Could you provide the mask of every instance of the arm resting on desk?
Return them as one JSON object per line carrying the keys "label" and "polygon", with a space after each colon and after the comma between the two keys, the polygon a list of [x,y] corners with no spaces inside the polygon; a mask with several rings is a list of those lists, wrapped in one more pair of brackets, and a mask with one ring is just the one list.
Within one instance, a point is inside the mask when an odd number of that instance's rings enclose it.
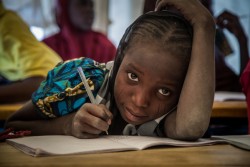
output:
{"label": "arm resting on desk", "polygon": [[15,130],[31,130],[32,135],[52,135],[50,134],[59,135],[70,135],[68,129],[71,124],[72,117],[76,114],[74,113],[59,118],[53,119],[45,119],[40,116],[36,111],[35,113],[35,106],[31,103],[33,102],[29,101],[19,110],[11,115],[7,120],[5,126],[5,128],[12,128]]}

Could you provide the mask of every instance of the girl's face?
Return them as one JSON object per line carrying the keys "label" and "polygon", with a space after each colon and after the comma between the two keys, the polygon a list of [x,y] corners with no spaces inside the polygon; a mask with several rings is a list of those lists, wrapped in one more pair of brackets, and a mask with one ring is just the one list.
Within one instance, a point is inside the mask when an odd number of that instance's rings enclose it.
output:
{"label": "girl's face", "polygon": [[173,55],[168,52],[154,42],[141,42],[130,48],[126,53],[118,71],[115,82],[114,91],[115,100],[122,117],[127,122],[136,125],[141,124],[160,117],[165,114],[177,104],[182,85],[184,74],[183,67],[183,61],[181,61],[180,57]]}

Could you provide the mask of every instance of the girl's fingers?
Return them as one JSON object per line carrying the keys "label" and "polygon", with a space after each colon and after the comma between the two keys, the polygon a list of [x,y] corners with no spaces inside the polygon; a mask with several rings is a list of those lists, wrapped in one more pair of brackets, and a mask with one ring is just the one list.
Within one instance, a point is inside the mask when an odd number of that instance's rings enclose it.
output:
{"label": "girl's fingers", "polygon": [[85,118],[77,116],[73,121],[72,124],[72,129],[71,131],[72,135],[78,138],[95,138],[99,136],[99,134],[103,131],[97,128],[93,127],[87,123],[86,124],[86,120],[82,120]]}
{"label": "girl's fingers", "polygon": [[82,106],[82,109],[94,116],[99,118],[105,121],[109,121],[107,120],[112,119],[112,113],[106,108],[107,107],[101,104],[97,105],[95,105],[90,103],[86,103],[86,104]]}
{"label": "girl's fingers", "polygon": [[187,5],[185,5],[186,3],[186,1],[178,0],[157,0],[155,8],[155,11],[157,11],[165,9],[174,10],[178,10],[183,7]]}
{"label": "girl's fingers", "polygon": [[166,1],[158,0],[157,0],[155,6],[155,11],[159,11],[165,8],[166,8],[167,4],[167,2]]}
{"label": "girl's fingers", "polygon": [[105,120],[109,122],[110,122],[109,125],[111,124],[111,120],[113,119],[113,114],[109,111],[105,105],[101,104],[97,106],[99,106],[99,107],[103,109],[103,110],[106,114],[108,116]]}
{"label": "girl's fingers", "polygon": [[82,132],[77,132],[79,133],[72,134],[76,137],[82,139],[96,138],[100,135],[93,134]]}
{"label": "girl's fingers", "polygon": [[102,130],[96,128],[89,125],[85,123],[82,123],[78,121],[73,123],[75,124],[73,125],[78,132],[83,133],[95,134],[96,135],[100,134],[102,131]]}
{"label": "girl's fingers", "polygon": [[84,125],[86,124],[101,131],[106,131],[109,127],[109,126],[108,122],[104,120],[90,114],[85,114],[82,116],[77,118],[79,119],[77,120],[80,124]]}
{"label": "girl's fingers", "polygon": [[82,133],[99,134],[103,131],[107,131],[109,127],[110,123],[111,125],[112,113],[103,105],[96,105],[88,103],[85,103],[81,108],[76,114],[75,116],[72,124],[74,131],[79,131]]}
{"label": "girl's fingers", "polygon": [[214,25],[214,20],[210,12],[203,6],[199,0],[157,0],[156,4],[155,11],[158,11],[164,8],[179,13],[184,16],[186,20],[188,20],[195,30],[196,26],[197,28],[208,25],[209,24]]}

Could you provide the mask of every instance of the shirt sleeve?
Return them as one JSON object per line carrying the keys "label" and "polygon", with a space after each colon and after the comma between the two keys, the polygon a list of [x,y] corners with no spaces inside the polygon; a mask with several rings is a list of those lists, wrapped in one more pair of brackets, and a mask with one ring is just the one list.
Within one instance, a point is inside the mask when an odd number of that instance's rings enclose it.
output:
{"label": "shirt sleeve", "polygon": [[76,111],[85,103],[90,101],[84,85],[77,70],[78,67],[82,67],[83,71],[85,75],[91,90],[95,97],[103,83],[105,75],[105,70],[100,67],[98,63],[91,59],[82,57],[82,58],[72,60],[59,64],[53,69],[49,72],[47,78],[41,84],[37,90],[33,93],[32,97],[32,101],[40,115],[42,115],[46,118],[53,118],[58,117],[69,114]]}

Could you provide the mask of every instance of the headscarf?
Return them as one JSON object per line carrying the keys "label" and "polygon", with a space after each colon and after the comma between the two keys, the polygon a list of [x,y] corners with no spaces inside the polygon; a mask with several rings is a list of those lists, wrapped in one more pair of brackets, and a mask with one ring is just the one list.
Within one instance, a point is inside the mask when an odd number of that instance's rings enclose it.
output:
{"label": "headscarf", "polygon": [[56,21],[60,30],[60,32],[54,35],[43,40],[43,41],[53,49],[65,60],[82,57],[88,57],[93,59],[99,62],[106,62],[114,59],[116,51],[115,47],[104,34],[91,30],[85,30],[87,31],[80,30],[73,26],[70,20],[69,13],[69,0],[57,0],[55,11],[56,17]]}

